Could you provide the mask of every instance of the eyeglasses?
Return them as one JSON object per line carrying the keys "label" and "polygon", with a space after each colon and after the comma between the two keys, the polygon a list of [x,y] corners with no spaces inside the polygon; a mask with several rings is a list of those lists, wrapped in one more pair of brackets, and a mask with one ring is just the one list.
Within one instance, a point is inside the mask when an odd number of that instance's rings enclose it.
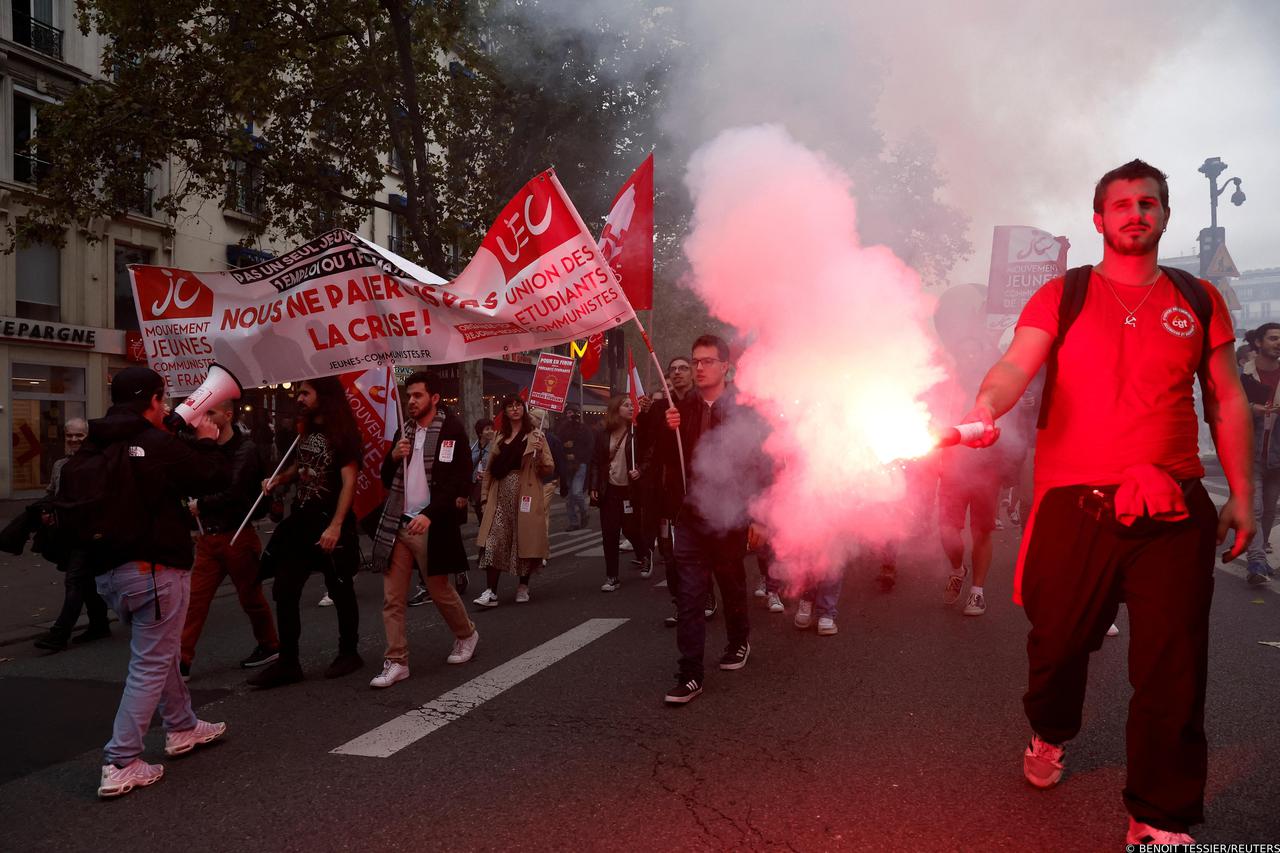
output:
{"label": "eyeglasses", "polygon": [[674,365],[669,368],[669,372],[687,372],[691,369],[689,365],[684,364],[682,365]]}
{"label": "eyeglasses", "polygon": [[718,363],[722,363],[722,360],[718,358],[694,358],[691,363],[692,363],[694,367],[708,367]]}

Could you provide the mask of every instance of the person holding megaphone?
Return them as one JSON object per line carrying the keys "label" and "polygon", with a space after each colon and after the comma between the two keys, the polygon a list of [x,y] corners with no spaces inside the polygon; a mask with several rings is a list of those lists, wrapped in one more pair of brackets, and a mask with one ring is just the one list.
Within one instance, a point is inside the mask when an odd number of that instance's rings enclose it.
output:
{"label": "person holding megaphone", "polygon": [[188,530],[186,496],[208,494],[228,484],[228,465],[215,444],[218,429],[198,412],[187,409],[195,441],[184,440],[166,431],[165,382],[157,372],[145,367],[128,367],[116,375],[110,386],[112,405],[105,417],[90,422],[86,444],[62,469],[62,488],[56,504],[60,536],[83,543],[95,568],[97,591],[132,631],[129,671],[100,774],[99,797],[116,797],[160,780],[165,768],[142,760],[145,735],[157,710],[166,731],[165,754],[175,757],[223,736],[226,725],[198,720],[179,670],[180,643],[191,587],[192,546]]}

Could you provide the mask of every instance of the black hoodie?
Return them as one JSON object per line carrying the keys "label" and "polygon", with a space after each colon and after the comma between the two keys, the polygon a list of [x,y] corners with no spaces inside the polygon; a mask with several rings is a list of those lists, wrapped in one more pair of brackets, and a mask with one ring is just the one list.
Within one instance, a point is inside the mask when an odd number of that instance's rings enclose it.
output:
{"label": "black hoodie", "polygon": [[155,427],[140,414],[126,406],[112,406],[103,418],[90,421],[87,442],[103,448],[121,442],[128,442],[137,498],[141,504],[133,510],[137,521],[149,532],[136,547],[137,553],[109,555],[116,566],[135,560],[155,563],[172,568],[190,569],[193,559],[189,512],[185,505],[186,497],[199,497],[225,487],[229,481],[228,460],[213,440],[187,441]]}

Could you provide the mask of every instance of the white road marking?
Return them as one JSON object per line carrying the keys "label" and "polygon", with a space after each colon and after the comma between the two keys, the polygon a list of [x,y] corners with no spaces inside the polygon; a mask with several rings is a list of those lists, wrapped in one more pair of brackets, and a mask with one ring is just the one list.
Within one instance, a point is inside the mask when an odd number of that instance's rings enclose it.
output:
{"label": "white road marking", "polygon": [[537,647],[465,683],[430,702],[356,738],[332,750],[333,754],[386,758],[407,747],[479,706],[629,621],[625,618],[601,619],[589,620]]}
{"label": "white road marking", "polygon": [[668,581],[664,580],[656,584],[655,584],[653,588],[666,588],[668,585]]}

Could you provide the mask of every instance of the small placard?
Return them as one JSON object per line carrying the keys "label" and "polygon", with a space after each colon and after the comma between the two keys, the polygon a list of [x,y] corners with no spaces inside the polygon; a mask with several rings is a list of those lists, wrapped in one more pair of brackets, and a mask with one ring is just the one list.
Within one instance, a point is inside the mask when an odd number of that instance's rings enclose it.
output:
{"label": "small placard", "polygon": [[527,495],[521,498],[520,509],[520,513],[530,513],[532,509],[532,497]]}
{"label": "small placard", "polygon": [[628,500],[624,499],[623,504],[623,508],[624,514],[633,514],[633,508],[631,502]]}
{"label": "small placard", "polygon": [[448,463],[453,461],[456,441],[454,440],[443,440],[440,445],[438,458],[441,462]]}

